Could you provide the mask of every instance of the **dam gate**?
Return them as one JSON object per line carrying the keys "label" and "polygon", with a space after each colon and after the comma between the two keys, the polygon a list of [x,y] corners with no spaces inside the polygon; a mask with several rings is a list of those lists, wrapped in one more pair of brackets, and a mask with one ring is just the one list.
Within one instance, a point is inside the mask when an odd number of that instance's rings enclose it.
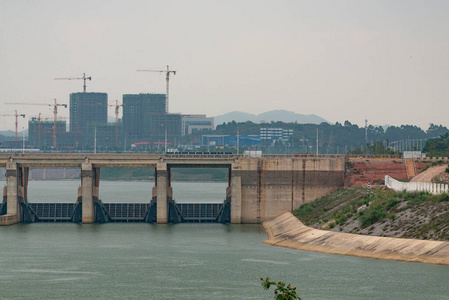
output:
{"label": "dam gate", "polygon": [[[334,155],[312,156],[281,155],[275,156],[271,155],[256,158],[239,155],[193,155],[119,154],[40,154],[0,154],[0,167],[5,168],[6,185],[3,192],[3,200],[0,205],[0,225],[9,225],[22,222],[79,222],[83,223],[130,222],[146,222],[150,223],[213,222],[240,224],[245,223],[260,223],[283,213],[295,209],[324,195],[333,189],[344,185],[345,165],[345,157]],[[178,203],[173,199],[169,173],[172,168],[225,168],[230,170],[224,203]],[[146,203],[106,203],[99,200],[100,180],[100,169],[111,167],[138,168],[155,168],[155,185]],[[29,202],[27,192],[29,168],[79,168],[81,180],[76,203],[35,203]]]}

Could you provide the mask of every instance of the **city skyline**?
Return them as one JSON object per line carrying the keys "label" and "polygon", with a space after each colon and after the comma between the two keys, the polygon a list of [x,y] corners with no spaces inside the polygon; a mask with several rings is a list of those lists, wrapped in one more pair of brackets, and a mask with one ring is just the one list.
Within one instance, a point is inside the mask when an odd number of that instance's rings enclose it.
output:
{"label": "city skyline", "polygon": [[[110,102],[122,100],[123,94],[152,93],[165,93],[165,74],[137,72],[138,68],[164,70],[167,65],[178,72],[170,77],[170,113],[205,114],[211,118],[234,110],[256,114],[271,110],[282,109],[304,114],[315,114],[333,123],[347,120],[363,127],[366,117],[370,124],[386,125],[412,124],[427,130],[429,122],[449,126],[445,112],[449,107],[449,88],[446,83],[449,63],[446,53],[449,47],[448,22],[449,3],[441,1],[341,1],[306,2],[302,1],[216,1],[212,2],[192,1],[188,3],[177,1],[153,2],[133,0],[125,3],[121,1],[69,1],[62,3],[57,1],[31,2],[3,1],[0,5],[2,48],[0,52],[0,94],[1,114],[11,114],[16,109],[27,116],[20,128],[27,126],[28,119],[41,113],[51,118],[52,107],[4,105],[8,102],[23,102],[50,103],[54,97],[61,103],[69,104],[70,93],[82,92],[83,80],[58,81],[53,78],[91,76],[92,80],[87,82],[87,92],[106,92]],[[14,130],[14,117],[1,117],[0,130]],[[60,116],[68,116],[68,109],[60,109]]]}

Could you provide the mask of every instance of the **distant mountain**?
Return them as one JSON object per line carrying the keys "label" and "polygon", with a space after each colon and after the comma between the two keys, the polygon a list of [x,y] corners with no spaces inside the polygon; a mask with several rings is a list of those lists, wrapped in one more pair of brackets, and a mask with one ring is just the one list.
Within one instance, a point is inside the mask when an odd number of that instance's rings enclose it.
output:
{"label": "distant mountain", "polygon": [[[5,130],[7,131],[0,131],[0,135],[7,136],[15,136],[15,131],[9,130]],[[21,134],[21,131],[17,132],[20,134]]]}
{"label": "distant mountain", "polygon": [[255,122],[257,116],[253,114],[241,112],[239,111],[233,111],[220,116],[216,116],[212,118],[214,118],[214,124],[217,125],[221,124],[224,122],[233,122],[231,121],[239,122],[243,122],[250,121]]}
{"label": "distant mountain", "polygon": [[319,124],[323,122],[327,122],[326,120],[316,115],[307,115],[295,113],[291,111],[281,110],[273,110],[258,115],[236,111],[230,112],[219,116],[215,116],[214,119],[215,126],[219,125],[225,122],[227,123],[232,121],[239,122],[243,122],[250,121],[255,123],[268,122],[274,121],[275,122],[279,121],[286,122],[296,122],[302,124]]}
{"label": "distant mountain", "polygon": [[[0,139],[3,141],[7,141],[11,140],[11,141],[15,139],[15,131],[9,130],[5,130],[7,131],[0,131]],[[23,131],[18,131],[18,139],[20,139],[21,140],[23,135]],[[26,139],[27,137],[28,139],[28,129],[25,129],[24,134]]]}

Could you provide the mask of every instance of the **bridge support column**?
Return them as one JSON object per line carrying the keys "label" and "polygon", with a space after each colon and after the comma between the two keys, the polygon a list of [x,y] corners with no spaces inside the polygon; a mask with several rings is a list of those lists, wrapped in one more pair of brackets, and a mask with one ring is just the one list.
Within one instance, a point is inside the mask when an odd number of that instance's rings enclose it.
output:
{"label": "bridge support column", "polygon": [[157,224],[163,224],[168,222],[168,213],[167,196],[168,180],[167,163],[157,163],[157,167],[156,172],[157,176],[156,181],[157,205]]}
{"label": "bridge support column", "polygon": [[7,211],[5,215],[0,216],[0,225],[10,225],[18,223],[21,221],[20,205],[18,195],[18,173],[17,164],[11,161],[6,164],[6,178],[7,184],[6,193]]}
{"label": "bridge support column", "polygon": [[95,222],[95,208],[93,200],[94,174],[92,164],[88,162],[84,162],[81,166],[81,185],[82,207],[82,223],[88,224]]}
{"label": "bridge support column", "polygon": [[241,224],[242,215],[241,202],[242,198],[241,189],[241,174],[239,166],[236,164],[232,164],[231,177],[231,224]]}

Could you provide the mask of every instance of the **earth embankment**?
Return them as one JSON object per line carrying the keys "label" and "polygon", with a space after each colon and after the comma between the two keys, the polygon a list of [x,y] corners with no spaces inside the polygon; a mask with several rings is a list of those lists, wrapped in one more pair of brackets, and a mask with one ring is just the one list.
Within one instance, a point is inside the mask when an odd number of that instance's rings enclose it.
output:
{"label": "earth embankment", "polygon": [[290,213],[285,213],[269,221],[264,222],[263,224],[268,233],[269,239],[263,242],[271,245],[303,250],[334,254],[348,255],[362,257],[390,260],[396,260],[428,263],[449,265],[449,242],[408,239],[369,236],[320,230],[312,228],[306,226]]}
{"label": "earth embankment", "polygon": [[444,172],[447,167],[446,163],[445,165],[435,166],[429,168],[416,176],[409,181],[412,182],[426,182],[431,183],[433,178],[439,175]]}

